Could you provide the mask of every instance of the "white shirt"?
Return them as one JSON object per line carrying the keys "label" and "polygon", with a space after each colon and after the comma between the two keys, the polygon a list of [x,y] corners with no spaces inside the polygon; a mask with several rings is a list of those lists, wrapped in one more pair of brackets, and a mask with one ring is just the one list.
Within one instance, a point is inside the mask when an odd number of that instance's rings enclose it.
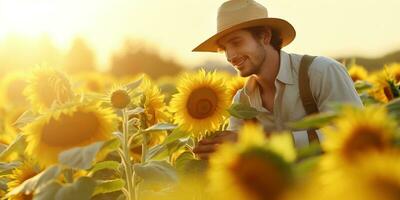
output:
{"label": "white shirt", "polygon": [[[261,113],[255,118],[264,126],[264,130],[268,132],[290,130],[285,123],[294,122],[299,120],[306,116],[306,112],[303,106],[299,93],[298,74],[302,55],[294,54],[290,54],[280,51],[280,65],[278,74],[275,83],[276,91],[274,99],[273,113],[262,106],[262,101],[258,84],[254,77],[250,77],[243,88],[238,91],[233,99],[233,103],[244,103],[258,110]],[[354,87],[354,83],[348,74],[346,68],[341,64],[333,59],[325,57],[319,56],[314,59],[309,68],[308,75],[309,75],[311,91],[320,112],[330,111],[329,104],[335,102],[347,103],[362,107],[362,103]],[[308,140],[306,131],[292,131],[296,147],[299,148],[308,145]],[[243,120],[231,116],[228,130],[238,130]],[[320,140],[323,140],[321,132],[317,131]]]}

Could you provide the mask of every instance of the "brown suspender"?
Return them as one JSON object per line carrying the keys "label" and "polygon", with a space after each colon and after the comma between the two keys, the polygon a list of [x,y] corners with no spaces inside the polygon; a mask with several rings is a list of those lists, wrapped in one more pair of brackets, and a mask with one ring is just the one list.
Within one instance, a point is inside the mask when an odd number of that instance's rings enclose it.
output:
{"label": "brown suspender", "polygon": [[[308,74],[308,70],[310,65],[315,57],[315,56],[304,55],[301,60],[299,72],[299,91],[302,103],[307,115],[314,114],[319,112],[317,105],[312,95],[311,89],[310,86],[310,82]],[[318,137],[315,129],[309,129],[307,130],[308,138],[309,142],[317,142],[319,143]]]}

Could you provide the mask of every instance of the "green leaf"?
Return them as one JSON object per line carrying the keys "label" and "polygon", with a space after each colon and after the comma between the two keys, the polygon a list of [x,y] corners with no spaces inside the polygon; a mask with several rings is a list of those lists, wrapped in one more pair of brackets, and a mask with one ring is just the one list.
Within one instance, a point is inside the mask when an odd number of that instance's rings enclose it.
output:
{"label": "green leaf", "polygon": [[101,141],[102,142],[97,142],[84,147],[77,147],[61,152],[58,158],[59,158],[59,162],[64,165],[75,169],[89,169],[92,165],[93,162],[96,157],[97,154],[102,147],[105,142]]}
{"label": "green leaf", "polygon": [[144,112],[145,111],[144,108],[140,107],[137,107],[131,110],[128,110],[127,113],[129,116],[139,114]]}
{"label": "green leaf", "polygon": [[94,191],[96,186],[96,181],[89,177],[80,177],[77,181],[71,184],[67,184],[63,186],[63,187],[59,189],[55,197],[55,199],[60,200],[86,200],[90,199]]}
{"label": "green leaf", "polygon": [[332,113],[327,112],[323,113],[315,114],[307,116],[301,120],[300,121],[292,122],[288,123],[288,126],[294,129],[303,129],[314,128],[318,128],[325,125],[329,123],[335,118],[337,117],[337,114],[336,113]]}
{"label": "green leaf", "polygon": [[26,143],[25,138],[23,135],[19,134],[16,138],[5,150],[1,152],[0,156],[0,160],[6,160],[10,156],[13,154],[19,154],[24,152],[26,147]]}
{"label": "green leaf", "polygon": [[179,129],[174,129],[172,133],[167,136],[163,142],[164,145],[168,144],[172,142],[174,142],[179,139],[188,137],[189,135],[190,137],[190,133],[189,133],[185,131],[183,131]]}
{"label": "green leaf", "polygon": [[172,142],[171,142],[167,144],[160,144],[153,147],[149,149],[148,153],[145,155],[147,160],[153,159],[154,160],[160,160],[164,159],[173,153],[177,151],[181,148],[185,146],[188,140],[189,139],[179,139]]}
{"label": "green leaf", "polygon": [[34,121],[35,120],[37,116],[32,112],[29,110],[21,114],[13,124],[13,126],[17,128],[21,128],[25,126],[25,125],[30,123]]}
{"label": "green leaf", "polygon": [[21,163],[19,162],[12,162],[10,163],[0,162],[0,176],[19,166],[20,166]]}
{"label": "green leaf", "polygon": [[391,115],[398,119],[399,121],[400,117],[400,98],[397,98],[387,103],[386,106],[387,109],[390,114]]}
{"label": "green leaf", "polygon": [[375,104],[380,104],[380,102],[378,101],[373,97],[368,94],[364,93],[360,95],[359,95],[362,102],[364,106],[367,106]]}
{"label": "green leaf", "polygon": [[142,74],[141,77],[140,77],[136,80],[126,85],[126,86],[129,90],[133,90],[140,86],[141,82],[142,83],[144,77]]}
{"label": "green leaf", "polygon": [[61,171],[60,167],[56,165],[53,165],[35,176],[23,182],[22,184],[15,188],[6,195],[9,196],[13,196],[20,193],[29,194],[36,190],[37,189],[47,184],[51,181],[58,177]]}
{"label": "green leaf", "polygon": [[160,123],[156,124],[148,128],[141,132],[151,132],[158,131],[173,130],[177,127],[176,125],[168,123]]}
{"label": "green leaf", "polygon": [[175,162],[175,166],[179,173],[181,173],[187,175],[201,175],[205,173],[207,168],[207,161],[202,160],[198,160],[194,157],[193,153],[188,151],[183,153],[177,158]]}
{"label": "green leaf", "polygon": [[125,184],[124,180],[120,179],[116,179],[114,180],[104,180],[96,181],[96,187],[93,195],[101,194],[106,193],[108,193],[121,190],[124,186]]}
{"label": "green leaf", "polygon": [[319,155],[322,153],[322,149],[320,144],[318,143],[311,143],[311,144],[302,148],[298,149],[297,150],[297,160],[299,161],[312,157]]}
{"label": "green leaf", "polygon": [[134,167],[135,173],[144,180],[144,187],[150,187],[152,188],[157,187],[155,188],[165,187],[171,184],[175,184],[178,180],[178,177],[176,171],[170,164],[165,161],[150,161],[150,162],[143,164],[135,164]]}
{"label": "green leaf", "polygon": [[254,108],[248,105],[237,103],[233,103],[228,110],[229,113],[233,116],[240,119],[250,119],[254,118],[259,115],[259,112]]}
{"label": "green leaf", "polygon": [[88,176],[90,176],[97,172],[98,171],[105,169],[110,169],[115,170],[117,171],[120,165],[120,163],[115,161],[102,161],[104,162],[99,162],[94,165],[90,171],[90,175]]}
{"label": "green leaf", "polygon": [[372,88],[373,85],[370,82],[362,80],[357,80],[354,85],[356,90],[357,90],[358,93],[362,93],[362,92],[367,90],[371,88]]}
{"label": "green leaf", "polygon": [[61,184],[56,181],[54,181],[48,184],[36,191],[34,196],[33,199],[34,200],[44,200],[55,199],[55,196],[59,190],[62,186]]}
{"label": "green leaf", "polygon": [[307,175],[315,169],[320,161],[321,157],[319,156],[314,156],[301,161],[301,162],[296,163],[294,166],[294,173],[295,173],[297,177],[307,177]]}
{"label": "green leaf", "polygon": [[106,155],[107,154],[113,151],[116,151],[120,146],[120,140],[118,138],[114,138],[109,140],[104,143],[100,150],[101,153]]}

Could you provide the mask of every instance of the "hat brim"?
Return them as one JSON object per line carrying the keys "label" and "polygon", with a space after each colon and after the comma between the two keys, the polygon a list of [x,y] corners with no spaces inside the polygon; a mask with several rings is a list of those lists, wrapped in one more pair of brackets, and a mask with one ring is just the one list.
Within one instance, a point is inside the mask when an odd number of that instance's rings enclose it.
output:
{"label": "hat brim", "polygon": [[217,33],[196,47],[191,51],[202,52],[218,52],[219,47],[218,46],[217,41],[221,38],[227,34],[240,29],[258,26],[267,26],[271,28],[276,31],[280,36],[282,40],[282,47],[286,46],[293,41],[296,35],[296,32],[293,26],[288,22],[282,19],[276,18],[260,18],[262,19],[257,19],[241,23],[226,29]]}

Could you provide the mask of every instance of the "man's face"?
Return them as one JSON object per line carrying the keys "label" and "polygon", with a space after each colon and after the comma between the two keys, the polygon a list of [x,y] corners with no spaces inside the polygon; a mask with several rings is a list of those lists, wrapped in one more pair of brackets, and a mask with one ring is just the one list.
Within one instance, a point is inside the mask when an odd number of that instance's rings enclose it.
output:
{"label": "man's face", "polygon": [[229,62],[239,71],[241,76],[245,77],[249,76],[253,74],[258,74],[263,63],[264,63],[266,55],[265,46],[260,40],[256,40],[251,34],[251,33],[245,30],[239,30],[228,34],[221,38],[218,42],[219,46],[225,53],[228,62]]}

